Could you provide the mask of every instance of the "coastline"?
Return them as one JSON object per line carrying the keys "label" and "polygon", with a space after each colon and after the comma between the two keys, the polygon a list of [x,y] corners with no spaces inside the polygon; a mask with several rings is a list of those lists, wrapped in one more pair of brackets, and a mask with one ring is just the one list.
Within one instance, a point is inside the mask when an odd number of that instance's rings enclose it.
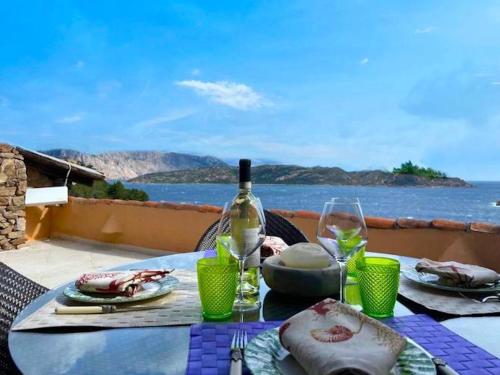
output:
{"label": "coastline", "polygon": [[[477,182],[482,183],[500,183],[500,181],[464,181],[469,185],[463,186],[435,185],[404,185],[376,184],[364,184],[355,185],[339,184],[293,183],[261,183],[255,182],[254,185],[265,186],[293,186],[306,187],[310,186],[325,187],[353,187],[396,188],[421,188],[425,189],[440,188],[464,188],[468,189],[478,187],[474,184]],[[235,182],[173,182],[135,181],[135,178],[130,180],[122,179],[107,180],[108,182],[121,181],[121,182],[133,185],[194,185],[211,185],[234,186]]]}
{"label": "coastline", "polygon": [[[252,181],[256,184],[264,184],[291,185],[298,184],[344,186],[441,186],[456,187],[470,187],[469,183],[459,178],[442,176],[435,177],[422,175],[418,173],[401,173],[378,170],[360,171],[346,171],[337,167],[305,167],[294,165],[260,165],[252,168]],[[153,183],[223,183],[238,184],[238,170],[234,167],[211,167],[204,168],[177,170],[144,174],[128,180],[128,182]]]}

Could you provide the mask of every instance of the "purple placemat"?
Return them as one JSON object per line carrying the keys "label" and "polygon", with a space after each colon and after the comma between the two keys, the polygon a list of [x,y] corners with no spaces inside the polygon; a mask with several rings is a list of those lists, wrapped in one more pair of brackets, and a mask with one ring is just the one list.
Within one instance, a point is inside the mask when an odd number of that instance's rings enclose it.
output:
{"label": "purple placemat", "polygon": [[[456,371],[460,374],[473,375],[500,375],[500,360],[487,352],[446,328],[426,315],[414,315],[389,319],[384,322],[402,334],[411,338],[435,356],[442,358]],[[191,327],[190,351],[189,351],[187,375],[229,375],[230,354],[229,347],[234,331],[240,327],[247,331],[250,339],[261,332],[278,326],[281,322],[252,322],[248,323],[231,323],[227,324],[215,323],[196,324]],[[244,374],[248,375],[249,371],[245,369]]]}

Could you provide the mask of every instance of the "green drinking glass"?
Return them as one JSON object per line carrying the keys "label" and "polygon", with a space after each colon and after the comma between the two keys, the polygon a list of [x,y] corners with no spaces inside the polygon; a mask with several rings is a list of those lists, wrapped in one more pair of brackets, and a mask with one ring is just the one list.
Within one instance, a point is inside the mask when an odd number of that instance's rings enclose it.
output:
{"label": "green drinking glass", "polygon": [[232,316],[232,310],[236,294],[238,268],[238,264],[232,260],[222,261],[217,258],[203,258],[198,260],[197,265],[198,288],[202,306],[202,313],[204,318],[208,320],[224,320]]}
{"label": "green drinking glass", "polygon": [[358,278],[363,312],[367,315],[376,318],[383,318],[392,317],[394,313],[394,308],[398,292],[399,282],[400,265],[399,261],[394,259],[381,257],[366,257],[357,262]]}

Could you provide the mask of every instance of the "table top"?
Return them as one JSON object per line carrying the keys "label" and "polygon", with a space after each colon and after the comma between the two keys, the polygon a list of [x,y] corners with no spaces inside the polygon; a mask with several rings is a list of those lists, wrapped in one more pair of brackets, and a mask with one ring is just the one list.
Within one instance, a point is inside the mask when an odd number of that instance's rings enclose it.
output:
{"label": "table top", "polygon": [[[24,374],[107,374],[111,373],[130,374],[154,374],[185,375],[189,344],[189,326],[104,329],[82,328],[77,331],[73,329],[49,329],[33,331],[14,331],[9,334],[9,349],[16,364]],[[444,320],[444,325],[500,358],[500,349],[498,345],[500,326],[500,317],[488,317],[458,318]],[[253,313],[233,316],[233,321],[283,320],[311,305],[314,301],[306,301],[279,295],[270,290],[262,279],[260,295],[263,308]],[[159,257],[121,266],[115,269],[146,268],[160,268],[195,269],[196,261],[204,254],[200,253],[190,253]],[[35,300],[17,317],[16,321],[21,320],[35,311],[64,290],[65,285],[48,292]],[[395,310],[395,316],[411,315],[416,307],[398,301]],[[400,260],[402,264],[414,264],[417,259],[389,255]],[[434,315],[438,319],[443,321],[443,316]]]}

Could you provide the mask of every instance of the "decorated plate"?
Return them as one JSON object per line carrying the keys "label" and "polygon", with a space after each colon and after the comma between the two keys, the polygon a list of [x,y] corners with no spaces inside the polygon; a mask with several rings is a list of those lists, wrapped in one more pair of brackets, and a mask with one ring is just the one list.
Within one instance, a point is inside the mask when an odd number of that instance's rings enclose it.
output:
{"label": "decorated plate", "polygon": [[159,280],[146,283],[143,284],[143,289],[139,291],[132,296],[113,295],[109,295],[97,293],[84,293],[77,289],[74,283],[65,288],[64,295],[69,298],[81,302],[99,304],[112,304],[134,302],[153,298],[168,294],[173,290],[174,290],[179,282],[179,280],[173,276],[167,275],[167,276]]}
{"label": "decorated plate", "polygon": [[[306,375],[305,371],[291,355],[282,346],[279,340],[278,331],[278,327],[264,332],[252,339],[245,350],[245,359],[246,365],[253,375]],[[411,340],[407,338],[407,343],[405,348],[391,372],[394,375],[418,375],[436,375],[436,370],[431,355]]]}
{"label": "decorated plate", "polygon": [[404,277],[412,281],[421,285],[443,290],[446,290],[456,292],[492,292],[490,293],[500,292],[500,283],[495,283],[487,284],[483,286],[474,288],[469,288],[453,286],[447,286],[438,283],[439,276],[433,274],[418,272],[415,269],[409,268],[402,270]]}

